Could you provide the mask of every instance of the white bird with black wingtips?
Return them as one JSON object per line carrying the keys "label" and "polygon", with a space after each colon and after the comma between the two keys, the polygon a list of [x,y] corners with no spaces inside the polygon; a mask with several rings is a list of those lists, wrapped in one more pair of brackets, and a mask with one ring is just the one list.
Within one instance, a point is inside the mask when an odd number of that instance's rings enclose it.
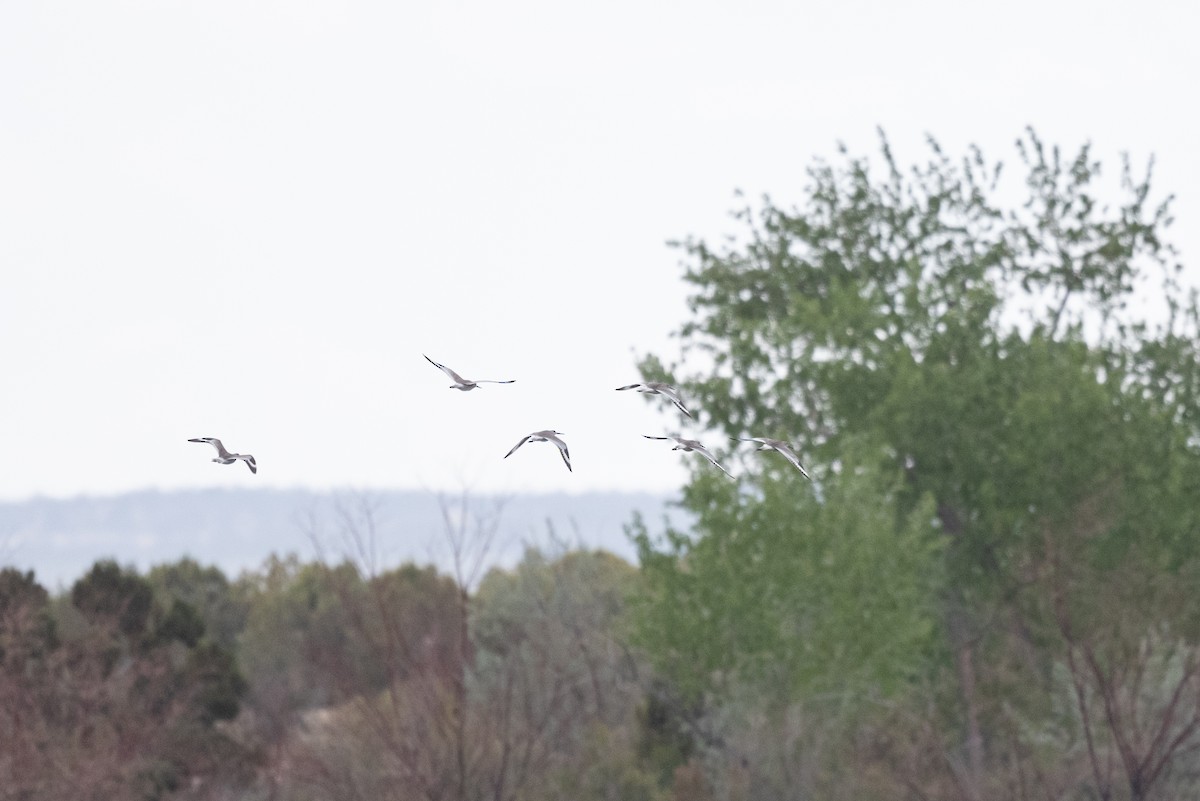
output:
{"label": "white bird with black wingtips", "polygon": [[249,454],[232,453],[227,450],[219,439],[210,437],[192,438],[188,442],[206,443],[211,445],[216,449],[218,456],[211,461],[223,464],[231,464],[239,460],[244,461],[247,465],[252,473],[257,473],[257,465],[254,456]]}
{"label": "white bird with black wingtips", "polygon": [[462,391],[469,391],[475,389],[479,384],[488,383],[507,384],[516,382],[513,380],[470,380],[466,379],[450,368],[431,359],[426,355],[422,355],[432,364],[444,372],[455,383],[450,386],[450,388]]}
{"label": "white bird with black wingtips", "polygon": [[551,442],[559,449],[561,457],[569,471],[573,472],[570,459],[568,448],[565,442],[559,438],[564,433],[553,430],[542,430],[525,436],[506,454],[504,458],[508,458],[519,448],[527,442]]}
{"label": "white bird with black wingtips", "polygon": [[676,443],[672,450],[681,450],[687,452],[696,452],[700,454],[718,468],[730,478],[734,478],[725,468],[720,465],[708,449],[696,440],[683,438],[676,436],[661,436],[642,435],[647,439],[671,441]]}
{"label": "white bird with black wingtips", "polygon": [[799,458],[791,444],[785,441],[771,438],[733,438],[738,441],[759,443],[759,447],[754,450],[759,451],[773,450],[779,453],[801,472],[805,478],[811,480],[810,476],[801,464]]}

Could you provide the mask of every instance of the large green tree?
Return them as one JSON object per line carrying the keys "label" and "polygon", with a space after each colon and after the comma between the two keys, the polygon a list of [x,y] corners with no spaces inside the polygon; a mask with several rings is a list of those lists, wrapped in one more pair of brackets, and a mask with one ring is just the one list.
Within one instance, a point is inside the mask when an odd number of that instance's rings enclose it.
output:
{"label": "large green tree", "polygon": [[[1028,769],[1045,790],[1146,798],[1197,738],[1200,605],[1181,602],[1197,570],[1200,393],[1196,301],[1180,292],[1175,252],[1165,239],[1171,203],[1152,199],[1150,170],[1136,176],[1128,159],[1108,187],[1088,145],[1067,158],[1030,131],[1017,142],[1019,175],[1010,180],[976,149],[955,160],[931,140],[927,162],[902,169],[884,140],[878,157],[814,163],[798,206],[786,209],[769,200],[736,213],[743,234],[716,248],[700,238],[683,241],[692,316],[678,332],[683,348],[675,361],[649,356],[641,365],[646,377],[676,380],[696,407],[700,423],[728,437],[763,436],[792,440],[816,481],[810,486],[782,460],[749,457],[737,492],[697,474],[685,494],[685,505],[698,515],[694,535],[638,540],[653,586],[641,618],[646,632],[672,630],[667,621],[710,630],[706,638],[645,638],[648,647],[679,676],[755,675],[765,662],[781,673],[793,701],[810,697],[809,689],[873,681],[882,693],[899,674],[950,692],[929,691],[949,794],[982,799]],[[1058,762],[1078,761],[1088,780],[1074,787],[1034,766],[1061,699],[1073,711],[1058,733]],[[876,629],[852,626],[842,609],[888,607],[896,600],[913,612]],[[931,795],[930,771],[913,769],[905,781]],[[824,582],[818,599],[795,589],[815,576]],[[933,643],[914,636],[930,618],[937,624]],[[928,548],[923,519],[932,520],[940,547]],[[858,555],[838,563],[827,541]],[[869,488],[853,476],[863,471],[883,477]],[[828,654],[855,653],[853,671]]]}

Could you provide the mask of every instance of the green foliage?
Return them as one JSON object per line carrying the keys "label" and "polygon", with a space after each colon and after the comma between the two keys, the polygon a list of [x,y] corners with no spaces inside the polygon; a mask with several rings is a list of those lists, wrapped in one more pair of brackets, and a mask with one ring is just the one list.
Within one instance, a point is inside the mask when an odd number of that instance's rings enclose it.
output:
{"label": "green foliage", "polygon": [[429,658],[451,673],[456,662],[458,629],[452,617],[459,601],[455,583],[432,568],[404,565],[367,579],[348,561],[332,567],[318,562],[303,564],[294,556],[269,559],[261,573],[244,576],[238,589],[248,606],[246,624],[238,643],[241,663],[258,697],[256,704],[277,716],[308,708],[337,704],[359,695],[374,693],[400,678],[418,662]]}
{"label": "green foliage", "polygon": [[199,614],[208,637],[228,649],[234,648],[239,634],[244,626],[247,612],[245,600],[237,597],[234,587],[220,569],[215,566],[202,566],[193,559],[185,558],[176,562],[155,566],[147,573],[146,578],[153,588],[160,604],[169,609],[173,600],[184,602]]}
{"label": "green foliage", "polygon": [[[1132,416],[1146,412],[1158,435],[1186,450],[1199,413],[1194,337],[1195,312],[1173,315],[1156,340],[1128,309],[1132,292],[1156,269],[1163,280],[1165,307],[1177,309],[1171,249],[1161,234],[1170,220],[1168,203],[1150,205],[1149,177],[1135,181],[1127,160],[1122,175],[1123,200],[1113,209],[1095,199],[1100,166],[1085,147],[1069,160],[1030,133],[1019,145],[1029,198],[1025,203],[1004,209],[993,200],[1001,171],[975,150],[956,164],[931,140],[932,159],[904,174],[883,142],[881,178],[873,174],[870,160],[850,157],[840,168],[819,161],[810,171],[806,205],[790,212],[766,201],[757,216],[748,208],[736,216],[750,228],[744,241],[717,252],[700,240],[685,241],[695,318],[681,327],[685,356],[700,351],[704,369],[682,382],[710,423],[732,436],[772,434],[792,438],[817,465],[841,459],[848,437],[886,445],[907,478],[897,495],[905,509],[931,495],[951,544],[947,555],[964,591],[1007,592],[1040,515],[1062,515],[1127,469],[1130,446],[1147,455],[1138,470],[1154,469],[1155,459],[1133,428]],[[646,374],[666,376],[662,363],[651,357],[642,364]],[[1174,433],[1160,411],[1193,423]]]}
{"label": "green foliage", "polygon": [[471,636],[476,656],[469,675],[476,727],[501,726],[496,738],[500,754],[527,754],[519,759],[495,765],[511,774],[509,784],[519,798],[662,798],[656,769],[637,753],[634,710],[646,692],[641,659],[628,647],[627,599],[640,580],[635,567],[605,551],[572,551],[548,555],[531,548],[512,570],[493,569],[485,577],[472,601]]}
{"label": "green foliage", "polygon": [[205,625],[198,612],[188,604],[175,598],[172,602],[169,610],[157,628],[157,635],[162,641],[177,640],[190,647],[194,647],[205,633]]}
{"label": "green foliage", "polygon": [[153,604],[153,592],[149,584],[134,571],[123,570],[114,560],[98,561],[88,573],[74,584],[71,591],[72,604],[90,621],[104,625],[114,625],[123,633],[130,636],[143,634],[147,629]]}
{"label": "green foliage", "polygon": [[[955,472],[957,484],[969,486],[994,458],[987,435],[1010,416],[997,390],[1020,385],[1020,359],[1010,371],[999,367],[1029,339],[1051,339],[1086,326],[1107,341],[1120,343],[1139,330],[1123,313],[1128,287],[1152,265],[1165,266],[1172,253],[1159,236],[1169,217],[1166,205],[1148,207],[1148,181],[1134,182],[1126,164],[1127,198],[1115,211],[1098,205],[1092,195],[1099,170],[1085,148],[1067,165],[1031,133],[1023,148],[1031,197],[1025,205],[1003,210],[991,199],[1001,166],[987,164],[977,150],[956,165],[932,142],[933,159],[904,175],[883,143],[884,177],[873,176],[869,160],[850,158],[840,169],[820,162],[810,170],[806,206],[790,212],[766,202],[756,218],[749,208],[736,215],[749,229],[745,242],[717,252],[701,241],[687,240],[682,246],[692,262],[685,279],[696,288],[689,302],[697,317],[681,327],[685,354],[703,352],[703,373],[693,373],[684,383],[704,411],[705,421],[738,436],[748,431],[775,432],[793,438],[809,453],[836,459],[841,434],[870,435],[895,446],[898,461],[921,450],[920,474]],[[647,373],[665,376],[668,371],[653,357],[642,365]]]}
{"label": "green foliage", "polygon": [[373,577],[367,584],[370,607],[363,611],[363,633],[375,651],[383,653],[392,648],[394,656],[386,658],[384,668],[389,680],[403,678],[419,664],[443,676],[458,675],[463,657],[461,651],[462,622],[459,617],[459,606],[464,601],[460,589],[450,577],[439,573],[435,567],[406,563]]}
{"label": "green foliage", "polygon": [[6,618],[17,610],[27,606],[39,609],[45,607],[48,601],[48,592],[36,582],[33,571],[22,572],[13,568],[2,568],[0,572],[0,618]]}
{"label": "green foliage", "polygon": [[900,482],[866,461],[849,458],[823,485],[820,499],[809,482],[790,472],[763,479],[760,497],[740,503],[729,486],[712,482],[691,486],[688,501],[700,505],[700,493],[714,493],[704,498],[693,539],[671,531],[662,542],[653,542],[643,530],[635,535],[649,591],[640,606],[638,640],[686,692],[719,691],[732,682],[753,682],[762,687],[781,688],[785,699],[823,693],[850,694],[878,689],[886,693],[918,672],[932,645],[936,614],[935,600],[940,580],[940,546],[928,501],[898,519],[893,504]]}
{"label": "green foliage", "polygon": [[551,561],[539,551],[531,549],[513,571],[493,569],[484,578],[475,597],[474,640],[485,651],[502,654],[512,649],[530,635],[521,629],[532,621],[563,627],[563,636],[576,641],[584,634],[604,632],[606,637],[622,620],[626,598],[637,582],[637,571],[633,566],[613,554],[603,551],[573,551]]}
{"label": "green foliage", "polygon": [[669,690],[660,684],[649,691],[643,702],[636,709],[637,733],[636,751],[640,762],[656,776],[659,786],[667,786],[676,769],[687,763],[696,750],[696,739],[686,730],[691,721],[686,718],[694,715],[681,714],[679,699],[670,696]]}
{"label": "green foliage", "polygon": [[[328,676],[320,662],[310,661],[309,656],[337,658],[348,651],[349,627],[327,568],[317,563],[303,564],[294,555],[283,559],[271,556],[261,572],[243,577],[238,590],[249,606],[246,623],[239,640],[239,652],[243,668],[257,692],[275,697],[284,694],[275,704],[281,711],[327,704],[338,698],[337,677]],[[351,571],[350,581],[358,582],[357,574]]]}
{"label": "green foliage", "polygon": [[606,801],[611,798],[626,801],[666,801],[669,797],[656,773],[643,767],[631,752],[630,744],[624,740],[620,731],[595,723],[585,733],[580,755],[579,766],[564,770],[556,783],[553,798],[574,798],[583,801]]}
{"label": "green foliage", "polygon": [[219,720],[231,720],[237,716],[241,699],[248,689],[248,685],[238,669],[232,654],[215,643],[206,643],[194,648],[189,654],[183,677],[184,681],[194,688],[197,719],[206,725]]}
{"label": "green foliage", "polygon": [[[1200,731],[1200,715],[1180,720],[1199,674],[1184,669],[1164,705],[1148,703],[1129,685],[1178,648],[1199,660],[1200,607],[1185,601],[1200,572],[1200,364],[1198,299],[1180,293],[1175,252],[1166,239],[1171,201],[1151,202],[1150,171],[1137,178],[1125,158],[1118,187],[1101,187],[1101,166],[1087,146],[1067,157],[1030,132],[1017,143],[1025,197],[1011,200],[1000,169],[975,150],[954,161],[931,139],[929,160],[902,171],[884,140],[878,160],[851,157],[812,166],[800,206],[787,210],[765,200],[736,214],[745,232],[718,249],[696,238],[683,242],[693,317],[680,327],[681,361],[669,364],[651,355],[640,365],[647,378],[674,380],[695,402],[702,423],[731,437],[772,436],[792,440],[817,481],[811,486],[767,460],[748,461],[749,477],[738,487],[697,474],[685,491],[683,505],[698,516],[694,536],[671,532],[659,542],[637,535],[648,590],[639,608],[640,640],[660,666],[692,693],[750,679],[788,699],[920,688],[913,678],[953,677],[953,692],[938,694],[933,730],[961,731],[967,767],[951,775],[961,795],[981,797],[990,742],[984,728],[1003,730],[1014,707],[1049,695],[1065,663],[1087,728],[1091,793],[1112,792],[1103,764],[1125,766],[1131,795],[1142,797],[1178,748]],[[1011,671],[1020,665],[1041,683],[1017,701]],[[1104,714],[1085,715],[1097,698],[1104,699]]]}
{"label": "green foliage", "polygon": [[36,582],[33,571],[23,572],[10,568],[0,569],[0,665],[15,669],[43,656],[57,645],[57,629],[50,609],[48,592]]}
{"label": "green foliage", "polygon": [[158,801],[179,787],[179,778],[177,766],[169,761],[160,759],[153,761],[138,772],[134,779],[137,796],[144,801]]}
{"label": "green foliage", "polygon": [[476,648],[477,675],[490,684],[511,673],[533,678],[540,676],[574,689],[560,699],[582,720],[595,716],[608,723],[619,722],[621,713],[626,710],[636,689],[637,662],[624,644],[626,601],[638,578],[635,568],[618,557],[603,551],[566,553],[553,560],[531,548],[513,571],[494,569],[485,576],[474,599],[471,636]]}

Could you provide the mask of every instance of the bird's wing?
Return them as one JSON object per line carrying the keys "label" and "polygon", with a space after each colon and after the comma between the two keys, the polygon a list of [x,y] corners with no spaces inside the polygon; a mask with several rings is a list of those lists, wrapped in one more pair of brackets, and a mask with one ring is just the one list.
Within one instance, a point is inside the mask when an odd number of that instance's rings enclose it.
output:
{"label": "bird's wing", "polygon": [[255,474],[257,473],[257,466],[256,461],[252,455],[244,454],[239,454],[238,458],[242,459],[248,466],[251,472]]}
{"label": "bird's wing", "polygon": [[452,369],[429,358],[426,354],[422,355],[432,364],[444,372],[449,377],[457,383],[462,384],[471,383],[464,379]]}
{"label": "bird's wing", "polygon": [[227,453],[220,439],[209,437],[205,437],[203,438],[196,438],[190,439],[188,441],[206,443],[212,445],[216,450],[219,456],[224,457]]}
{"label": "bird's wing", "polygon": [[675,440],[675,438],[673,437],[664,436],[660,436],[642,435],[646,438],[654,440],[667,440],[665,441]]}
{"label": "bird's wing", "polygon": [[692,415],[684,406],[678,391],[674,387],[664,384],[657,384],[653,387],[657,392],[669,398],[676,407],[687,416],[691,419]]}
{"label": "bird's wing", "polygon": [[800,463],[798,455],[786,444],[774,445],[774,449],[780,453],[795,467],[800,471],[805,478],[811,480],[811,477]]}
{"label": "bird's wing", "polygon": [[621,391],[626,390],[635,389],[642,386],[639,382],[634,384],[632,384],[616,388],[616,391]]}
{"label": "bird's wing", "polygon": [[557,437],[553,435],[547,438],[556,445],[560,451],[560,454],[569,471],[573,472],[571,465],[569,451],[566,443]]}
{"label": "bird's wing", "polygon": [[514,383],[516,380],[506,380],[502,381],[498,380],[484,380],[476,380],[472,383],[480,384],[478,383],[488,383],[507,384]]}
{"label": "bird's wing", "polygon": [[697,443],[697,444],[692,447],[693,450],[699,453],[724,473],[731,478],[733,478],[723,466],[721,466],[708,450],[704,446]]}
{"label": "bird's wing", "polygon": [[526,435],[506,454],[504,458],[507,458],[526,442],[528,441],[532,435]]}

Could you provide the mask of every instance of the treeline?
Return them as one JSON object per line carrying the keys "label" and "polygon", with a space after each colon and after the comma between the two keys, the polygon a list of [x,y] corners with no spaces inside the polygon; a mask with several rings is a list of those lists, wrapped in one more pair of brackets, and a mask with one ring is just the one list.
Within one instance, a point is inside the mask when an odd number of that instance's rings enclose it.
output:
{"label": "treeline", "polygon": [[188,559],[155,567],[144,575],[109,561],[98,563],[61,596],[52,596],[27,572],[0,570],[0,799],[402,799],[673,798],[676,767],[686,762],[687,739],[668,729],[655,698],[650,671],[628,640],[628,600],[639,575],[634,567],[608,552],[559,550],[552,558],[532,549],[513,570],[492,569],[471,593],[455,578],[412,563],[373,572],[360,557],[311,562],[276,557],[235,579]]}

